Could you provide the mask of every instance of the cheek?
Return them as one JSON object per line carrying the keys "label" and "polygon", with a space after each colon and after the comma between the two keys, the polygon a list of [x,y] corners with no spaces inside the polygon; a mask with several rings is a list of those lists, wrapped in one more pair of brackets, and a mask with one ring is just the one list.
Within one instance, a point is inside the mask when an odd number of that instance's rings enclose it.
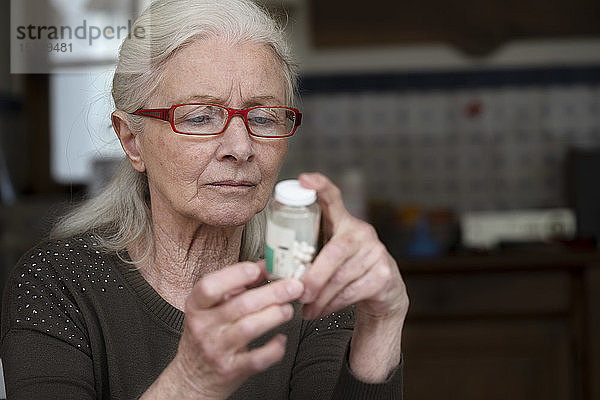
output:
{"label": "cheek", "polygon": [[275,180],[287,152],[288,142],[287,140],[279,142],[274,142],[273,144],[269,144],[265,150],[264,148],[264,154],[262,158],[263,161],[261,166],[264,174],[264,178],[272,178],[272,180]]}
{"label": "cheek", "polygon": [[266,148],[262,150],[260,166],[262,179],[261,202],[266,202],[271,194],[280,169],[287,152],[288,143],[287,140],[279,142],[273,144],[269,144]]}
{"label": "cheek", "polygon": [[[210,146],[195,146],[170,135],[166,135],[162,132],[152,132],[145,137],[144,144],[144,151],[143,156],[148,174],[151,179],[171,185],[176,182],[195,184],[199,174],[205,169],[209,161]],[[184,189],[179,186],[179,190]]]}

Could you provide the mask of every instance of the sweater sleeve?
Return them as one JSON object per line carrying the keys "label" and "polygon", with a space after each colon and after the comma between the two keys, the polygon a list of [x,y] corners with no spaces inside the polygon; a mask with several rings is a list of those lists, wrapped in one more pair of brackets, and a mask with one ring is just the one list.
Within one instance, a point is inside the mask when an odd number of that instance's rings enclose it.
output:
{"label": "sweater sleeve", "polygon": [[51,265],[43,250],[37,250],[23,258],[12,272],[5,288],[2,304],[2,321],[0,353],[3,363],[7,395],[8,399],[94,399],[94,373],[85,326],[75,300]]}
{"label": "sweater sleeve", "polygon": [[361,399],[375,399],[398,400],[402,400],[403,396],[403,387],[402,362],[394,369],[385,382],[374,384],[363,382],[354,377],[350,369],[348,361],[349,347],[346,355],[345,360],[342,366],[333,395],[332,400]]}
{"label": "sweater sleeve", "polygon": [[400,365],[393,371],[385,382],[374,384],[365,383],[357,379],[351,372],[348,361],[348,357],[354,321],[354,313],[351,307],[318,320],[312,321],[306,321],[291,380],[290,399],[295,400],[307,399],[338,400],[370,399],[402,400],[402,370]]}
{"label": "sweater sleeve", "polygon": [[41,332],[26,330],[11,330],[5,335],[1,349],[7,393],[7,398],[12,400],[47,399],[69,399],[78,400],[95,399],[94,385],[91,360],[85,354],[69,345]]}

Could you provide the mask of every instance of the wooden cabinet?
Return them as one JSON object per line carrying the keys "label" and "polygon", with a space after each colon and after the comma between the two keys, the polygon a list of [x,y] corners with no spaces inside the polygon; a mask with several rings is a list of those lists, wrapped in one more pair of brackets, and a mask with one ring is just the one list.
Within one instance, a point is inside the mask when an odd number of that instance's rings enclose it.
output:
{"label": "wooden cabinet", "polygon": [[600,399],[600,386],[594,378],[600,376],[600,347],[597,342],[600,337],[600,252],[544,252],[540,253],[518,253],[488,256],[451,256],[438,259],[407,261],[400,265],[407,286],[411,302],[403,339],[405,394],[406,399],[474,399],[549,400]]}

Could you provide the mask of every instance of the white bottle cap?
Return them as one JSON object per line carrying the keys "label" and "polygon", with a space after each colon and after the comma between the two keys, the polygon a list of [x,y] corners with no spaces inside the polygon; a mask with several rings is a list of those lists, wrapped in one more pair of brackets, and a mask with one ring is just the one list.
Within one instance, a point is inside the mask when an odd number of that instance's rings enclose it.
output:
{"label": "white bottle cap", "polygon": [[308,189],[301,186],[299,181],[295,179],[288,180],[285,180],[280,182],[275,185],[275,200],[283,204],[290,206],[306,206],[312,204],[317,198],[316,191],[313,189]]}

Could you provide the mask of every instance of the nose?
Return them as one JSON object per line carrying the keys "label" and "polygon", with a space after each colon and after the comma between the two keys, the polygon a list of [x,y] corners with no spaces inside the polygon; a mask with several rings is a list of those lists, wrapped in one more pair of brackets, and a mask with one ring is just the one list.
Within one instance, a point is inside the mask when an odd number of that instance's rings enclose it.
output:
{"label": "nose", "polygon": [[220,161],[229,160],[237,162],[247,162],[252,161],[255,155],[254,152],[253,143],[244,121],[243,116],[238,114],[232,116],[225,130],[220,136],[221,143],[218,152],[218,158]]}

